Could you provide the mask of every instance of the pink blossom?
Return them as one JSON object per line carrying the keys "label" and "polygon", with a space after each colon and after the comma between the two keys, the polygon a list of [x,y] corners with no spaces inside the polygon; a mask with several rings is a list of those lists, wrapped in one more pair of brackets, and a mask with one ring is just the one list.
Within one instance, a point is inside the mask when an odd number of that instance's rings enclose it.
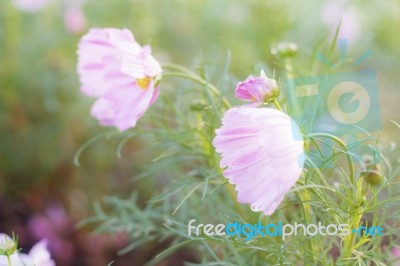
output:
{"label": "pink blossom", "polygon": [[91,110],[91,114],[99,120],[101,125],[108,126],[116,126],[119,130],[123,131],[135,126],[138,119],[140,119],[149,107],[156,99],[158,95],[159,89],[156,85],[156,80],[160,75],[162,71],[160,65],[153,57],[149,46],[141,46],[135,41],[134,37],[130,31],[126,29],[91,29],[81,40],[79,44],[78,55],[78,72],[80,76],[81,86],[81,91],[88,96],[98,97]]}
{"label": "pink blossom", "polygon": [[275,109],[269,108],[235,107],[227,111],[223,116],[221,128],[216,130],[216,136],[213,141],[213,145],[222,158],[220,164],[221,168],[225,168],[224,175],[238,192],[237,200],[241,203],[249,203],[253,211],[262,211],[267,215],[271,215],[276,209],[288,191],[295,183],[301,174],[303,166],[302,156],[303,152],[303,139],[297,126],[293,120],[282,112]]}
{"label": "pink blossom", "polygon": [[392,256],[395,260],[395,263],[391,265],[397,266],[400,266],[400,248],[396,246],[394,246],[391,250],[390,252]]}
{"label": "pink blossom", "polygon": [[277,89],[277,85],[275,80],[267,78],[264,72],[262,70],[260,77],[254,77],[251,75],[244,81],[238,84],[235,90],[235,94],[236,98],[246,101],[250,101],[260,103],[266,102],[275,98],[279,95],[279,90]]}
{"label": "pink blossom", "polygon": [[85,30],[86,26],[86,18],[80,6],[75,6],[71,5],[73,6],[68,6],[64,13],[64,19],[65,25],[68,31],[71,33],[76,34],[74,33],[79,33]]}
{"label": "pink blossom", "polygon": [[48,5],[50,1],[48,0],[13,0],[13,2],[12,2],[15,7],[22,11],[33,13],[40,11]]}
{"label": "pink blossom", "polygon": [[394,246],[391,250],[391,254],[394,256],[392,257],[399,258],[400,258],[400,248],[395,246],[395,248]]}

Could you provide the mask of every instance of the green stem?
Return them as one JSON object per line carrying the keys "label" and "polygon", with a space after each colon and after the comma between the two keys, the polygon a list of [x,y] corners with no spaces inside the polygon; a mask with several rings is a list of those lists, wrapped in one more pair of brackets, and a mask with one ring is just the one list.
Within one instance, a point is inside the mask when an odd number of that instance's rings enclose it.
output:
{"label": "green stem", "polygon": [[[362,185],[363,179],[361,178],[357,181],[356,204],[355,206],[351,206],[350,205],[349,210],[351,213],[355,213],[355,216],[350,219],[349,220],[350,229],[358,228],[361,221],[362,215],[362,208],[363,194],[362,189],[363,183]],[[344,245],[343,249],[344,251],[341,257],[343,258],[347,258],[351,257],[357,234],[353,233],[348,234],[344,239]]]}
{"label": "green stem", "polygon": [[307,135],[308,138],[319,137],[323,137],[328,138],[332,140],[338,144],[345,152],[347,158],[350,174],[350,180],[353,185],[356,186],[355,179],[355,175],[354,164],[350,154],[348,153],[348,149],[345,143],[339,138],[333,135],[326,133],[312,133]]}
{"label": "green stem", "polygon": [[279,103],[275,98],[273,102],[273,103],[278,110],[282,111],[282,109]]}
{"label": "green stem", "polygon": [[191,70],[183,66],[175,64],[162,64],[162,69],[167,69],[183,72],[191,74],[193,74],[198,75],[195,73]]}
{"label": "green stem", "polygon": [[7,256],[8,266],[11,266],[10,256],[8,254]]}
{"label": "green stem", "polygon": [[218,89],[213,85],[209,83],[203,78],[194,72],[184,67],[178,65],[170,64],[166,64],[162,65],[163,70],[164,69],[168,69],[173,70],[178,72],[163,73],[162,77],[179,77],[188,79],[198,83],[204,86],[207,86],[214,95],[220,97],[225,108],[230,109],[231,105],[228,100],[224,97],[222,97]]}
{"label": "green stem", "polygon": [[291,61],[289,58],[285,58],[287,59],[284,59],[284,68],[286,72],[286,76],[288,80],[289,79],[293,78],[293,69]]}

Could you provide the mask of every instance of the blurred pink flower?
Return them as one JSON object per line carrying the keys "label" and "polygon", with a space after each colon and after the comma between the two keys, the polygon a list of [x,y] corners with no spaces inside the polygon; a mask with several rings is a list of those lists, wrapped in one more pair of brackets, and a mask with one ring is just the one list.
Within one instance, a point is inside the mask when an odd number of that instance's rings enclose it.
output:
{"label": "blurred pink flower", "polygon": [[341,23],[339,35],[338,34],[339,39],[348,39],[351,41],[356,41],[361,33],[361,27],[357,10],[348,5],[347,1],[337,0],[326,1],[322,9],[321,16],[323,23],[332,29],[332,33],[334,33],[340,21]]}
{"label": "blurred pink flower", "polygon": [[13,0],[12,2],[15,7],[22,11],[33,13],[40,11],[48,5],[50,1],[48,0]]}
{"label": "blurred pink flower", "polygon": [[87,24],[86,23],[86,18],[81,7],[77,5],[70,5],[72,6],[68,6],[64,12],[64,19],[65,25],[68,31],[73,34],[78,33],[79,33],[85,30]]}
{"label": "blurred pink flower", "polygon": [[276,209],[290,188],[295,184],[301,173],[303,166],[302,156],[303,152],[303,139],[297,126],[293,120],[282,112],[275,109],[267,108],[235,107],[227,111],[223,116],[221,128],[216,130],[216,136],[213,141],[213,145],[222,158],[220,164],[222,168],[227,167],[224,174],[235,187],[238,192],[238,202],[250,204],[253,211],[262,211],[267,215],[271,215]]}
{"label": "blurred pink flower", "polygon": [[107,29],[91,29],[81,40],[79,44],[78,55],[78,72],[80,76],[81,85],[81,91],[86,95],[98,98],[92,108],[91,114],[99,120],[102,125],[107,126],[116,126],[119,130],[123,131],[135,126],[138,119],[140,119],[151,104],[153,104],[158,95],[159,89],[156,85],[156,79],[162,72],[160,65],[151,54],[151,48],[147,46],[142,47],[135,41],[134,37],[130,31],[126,29],[121,30],[109,28]]}
{"label": "blurred pink flower", "polygon": [[62,205],[53,202],[51,205],[47,207],[45,215],[36,215],[31,218],[28,223],[28,227],[30,231],[36,239],[48,239],[50,243],[48,247],[54,257],[58,261],[68,265],[72,262],[74,250],[73,244],[66,238],[72,235],[74,230],[73,225],[73,220],[68,215]]}
{"label": "blurred pink flower", "polygon": [[396,262],[392,265],[396,266],[400,266],[400,248],[396,246],[392,248],[390,252],[393,258],[396,259]]}
{"label": "blurred pink flower", "polygon": [[394,257],[399,258],[400,258],[400,248],[396,247],[393,247],[391,251],[391,253]]}
{"label": "blurred pink flower", "polygon": [[260,77],[253,77],[251,74],[245,81],[238,83],[238,84],[235,90],[235,95],[238,99],[246,101],[250,101],[255,102],[260,104],[275,98],[279,95],[279,91],[275,80],[267,78],[264,72],[261,71]]}

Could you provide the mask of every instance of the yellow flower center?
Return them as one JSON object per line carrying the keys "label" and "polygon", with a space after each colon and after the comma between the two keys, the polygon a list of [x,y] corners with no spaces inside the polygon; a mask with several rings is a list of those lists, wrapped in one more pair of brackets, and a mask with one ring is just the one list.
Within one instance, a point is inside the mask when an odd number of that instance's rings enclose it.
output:
{"label": "yellow flower center", "polygon": [[147,89],[149,85],[151,80],[150,77],[144,77],[146,78],[138,79],[137,78],[137,83],[140,88],[143,89]]}

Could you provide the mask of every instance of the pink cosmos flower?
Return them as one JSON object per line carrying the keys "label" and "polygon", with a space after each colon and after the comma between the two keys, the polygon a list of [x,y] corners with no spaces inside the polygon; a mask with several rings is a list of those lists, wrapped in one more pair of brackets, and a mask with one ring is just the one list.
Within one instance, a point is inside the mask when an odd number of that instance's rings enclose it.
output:
{"label": "pink cosmos flower", "polygon": [[99,120],[101,125],[108,126],[116,126],[119,130],[123,131],[135,126],[138,119],[140,119],[151,104],[153,104],[158,95],[159,89],[156,85],[156,79],[160,76],[162,71],[159,63],[155,60],[151,54],[151,48],[147,46],[142,47],[135,41],[134,37],[130,31],[126,29],[117,29],[110,28],[106,29],[92,29],[80,40],[78,51],[78,74],[80,75],[81,87],[81,91],[88,96],[98,97],[91,110],[91,114]]}
{"label": "pink cosmos flower", "polygon": [[297,126],[293,120],[281,111],[269,108],[235,107],[227,111],[223,116],[221,128],[216,130],[216,136],[213,141],[213,145],[222,158],[220,164],[221,168],[225,168],[224,175],[238,192],[238,202],[250,204],[253,211],[262,211],[267,215],[271,215],[276,209],[288,191],[295,183],[301,174],[304,162],[300,159],[303,153],[303,139]]}
{"label": "pink cosmos flower", "polygon": [[238,84],[235,90],[235,95],[238,99],[246,101],[250,101],[261,104],[275,98],[279,95],[279,90],[277,89],[277,85],[275,80],[267,78],[264,72],[265,71],[261,71],[260,77],[254,77],[251,75],[244,81]]}
{"label": "pink cosmos flower", "polygon": [[13,2],[12,2],[15,7],[22,11],[33,13],[40,11],[48,5],[50,1],[48,0],[13,0]]}
{"label": "pink cosmos flower", "polygon": [[83,12],[81,7],[77,5],[75,6],[68,6],[64,13],[64,19],[65,25],[68,31],[73,34],[82,32],[86,27],[86,18]]}

